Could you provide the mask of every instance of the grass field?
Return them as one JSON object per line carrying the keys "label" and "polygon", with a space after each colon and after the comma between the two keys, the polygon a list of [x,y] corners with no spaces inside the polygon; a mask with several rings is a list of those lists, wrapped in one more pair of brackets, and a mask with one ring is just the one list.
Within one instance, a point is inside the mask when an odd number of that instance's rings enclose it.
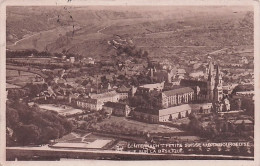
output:
{"label": "grass field", "polygon": [[54,144],[54,147],[61,147],[78,148],[102,148],[104,147],[112,141],[114,140],[113,138],[103,137],[94,135],[90,133],[87,133],[82,136],[75,133],[71,133],[67,135],[66,135],[59,139],[55,140],[56,144]]}
{"label": "grass field", "polygon": [[83,111],[79,109],[75,109],[71,107],[67,106],[61,107],[63,106],[56,106],[52,104],[42,104],[40,105],[39,106],[39,107],[46,110],[50,110],[58,112],[60,114],[64,115],[68,115],[73,114],[80,113]]}
{"label": "grass field", "polygon": [[117,117],[113,116],[109,119],[107,119],[102,122],[97,124],[98,126],[115,125],[115,127],[118,127],[123,126],[124,128],[135,129],[139,131],[147,132],[152,133],[169,133],[182,132],[182,131],[176,128],[157,124],[150,124],[141,122],[128,119],[127,119],[123,117]]}
{"label": "grass field", "polygon": [[6,70],[6,82],[8,82],[8,83],[17,85],[24,86],[28,83],[31,83],[33,79],[34,77],[35,79],[36,74],[26,72],[22,72],[21,70],[20,75],[19,75],[18,71],[14,70]]}

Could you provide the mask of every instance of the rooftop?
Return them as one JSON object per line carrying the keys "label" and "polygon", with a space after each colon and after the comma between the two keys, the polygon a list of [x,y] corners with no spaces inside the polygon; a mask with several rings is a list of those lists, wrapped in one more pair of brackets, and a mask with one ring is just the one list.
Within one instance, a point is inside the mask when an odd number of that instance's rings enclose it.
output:
{"label": "rooftop", "polygon": [[108,91],[110,92],[106,92],[98,94],[90,94],[90,96],[92,99],[96,99],[109,97],[113,97],[117,95],[117,92],[115,91]]}
{"label": "rooftop", "polygon": [[130,88],[128,88],[124,85],[117,89],[118,92],[129,92]]}
{"label": "rooftop", "polygon": [[205,87],[203,88],[207,87],[207,82],[205,81],[191,80],[183,79],[180,81],[180,85],[183,86],[194,86]]}
{"label": "rooftop", "polygon": [[164,91],[163,94],[165,94],[167,96],[173,96],[174,95],[187,93],[194,92],[194,90],[192,88],[188,87],[184,87],[180,88],[167,91]]}
{"label": "rooftop", "polygon": [[171,107],[164,109],[159,110],[159,116],[163,116],[171,114],[176,113],[182,112],[187,110],[191,110],[191,108],[189,104],[184,104],[182,105]]}
{"label": "rooftop", "polygon": [[98,102],[98,100],[97,99],[87,98],[79,98],[78,101],[85,102],[86,103],[97,104]]}
{"label": "rooftop", "polygon": [[113,102],[106,102],[104,105],[104,106],[113,108],[117,108],[124,109],[126,106],[126,104]]}
{"label": "rooftop", "polygon": [[164,82],[160,83],[150,84],[146,84],[138,87],[142,88],[153,89],[158,89],[159,87],[161,90],[164,86]]}

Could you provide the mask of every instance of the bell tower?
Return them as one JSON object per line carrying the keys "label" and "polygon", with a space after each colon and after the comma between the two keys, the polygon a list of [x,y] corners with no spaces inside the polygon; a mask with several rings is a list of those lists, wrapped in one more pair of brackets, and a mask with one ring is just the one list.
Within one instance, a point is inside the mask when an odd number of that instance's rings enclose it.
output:
{"label": "bell tower", "polygon": [[212,101],[213,101],[214,97],[214,93],[215,81],[213,73],[214,67],[211,61],[210,61],[209,65],[209,69],[207,70],[209,70],[208,74],[207,87],[207,100]]}
{"label": "bell tower", "polygon": [[223,92],[222,81],[222,77],[221,73],[219,69],[219,67],[217,64],[216,69],[215,83],[214,94],[214,100],[215,102],[220,101],[222,100],[223,96]]}

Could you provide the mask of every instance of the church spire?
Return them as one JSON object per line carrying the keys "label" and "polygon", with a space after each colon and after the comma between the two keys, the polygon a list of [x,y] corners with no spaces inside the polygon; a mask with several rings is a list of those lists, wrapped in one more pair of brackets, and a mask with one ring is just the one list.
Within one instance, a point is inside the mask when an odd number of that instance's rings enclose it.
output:
{"label": "church spire", "polygon": [[212,61],[210,61],[209,66],[208,79],[208,81],[211,81],[213,76],[213,71],[214,67],[213,66]]}
{"label": "church spire", "polygon": [[222,81],[221,83],[222,79],[220,71],[218,64],[216,67],[216,77],[215,78],[216,82],[216,86],[221,86],[221,85]]}

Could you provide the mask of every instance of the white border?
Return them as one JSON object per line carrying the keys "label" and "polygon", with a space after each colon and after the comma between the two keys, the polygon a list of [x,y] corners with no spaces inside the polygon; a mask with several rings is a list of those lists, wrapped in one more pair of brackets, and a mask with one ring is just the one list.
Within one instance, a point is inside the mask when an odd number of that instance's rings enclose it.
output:
{"label": "white border", "polygon": [[[167,164],[174,165],[184,164],[186,166],[203,165],[201,164],[226,166],[237,165],[253,165],[260,166],[260,152],[259,131],[260,105],[258,101],[260,101],[260,66],[258,65],[260,61],[260,35],[259,31],[260,27],[260,5],[259,1],[239,0],[228,0],[230,1],[222,0],[174,0],[125,0],[72,0],[71,2],[67,2],[67,0],[6,0],[0,1],[0,63],[1,61],[0,70],[0,115],[0,165],[64,165],[81,165],[85,164],[92,165],[116,165],[116,164],[133,166],[131,164],[149,165],[154,166]],[[80,6],[82,5],[87,6],[94,6],[98,5],[105,6],[172,6],[219,6],[219,5],[226,6],[245,6],[253,5],[254,7],[254,52],[255,63],[254,67],[255,79],[255,161],[233,160],[190,160],[152,161],[105,161],[95,160],[73,161],[67,162],[60,161],[56,162],[52,161],[42,161],[38,162],[32,161],[20,161],[16,162],[10,161],[5,161],[5,119],[5,99],[6,95],[5,86],[6,77],[5,68],[5,58],[6,36],[6,6],[42,6]]]}

